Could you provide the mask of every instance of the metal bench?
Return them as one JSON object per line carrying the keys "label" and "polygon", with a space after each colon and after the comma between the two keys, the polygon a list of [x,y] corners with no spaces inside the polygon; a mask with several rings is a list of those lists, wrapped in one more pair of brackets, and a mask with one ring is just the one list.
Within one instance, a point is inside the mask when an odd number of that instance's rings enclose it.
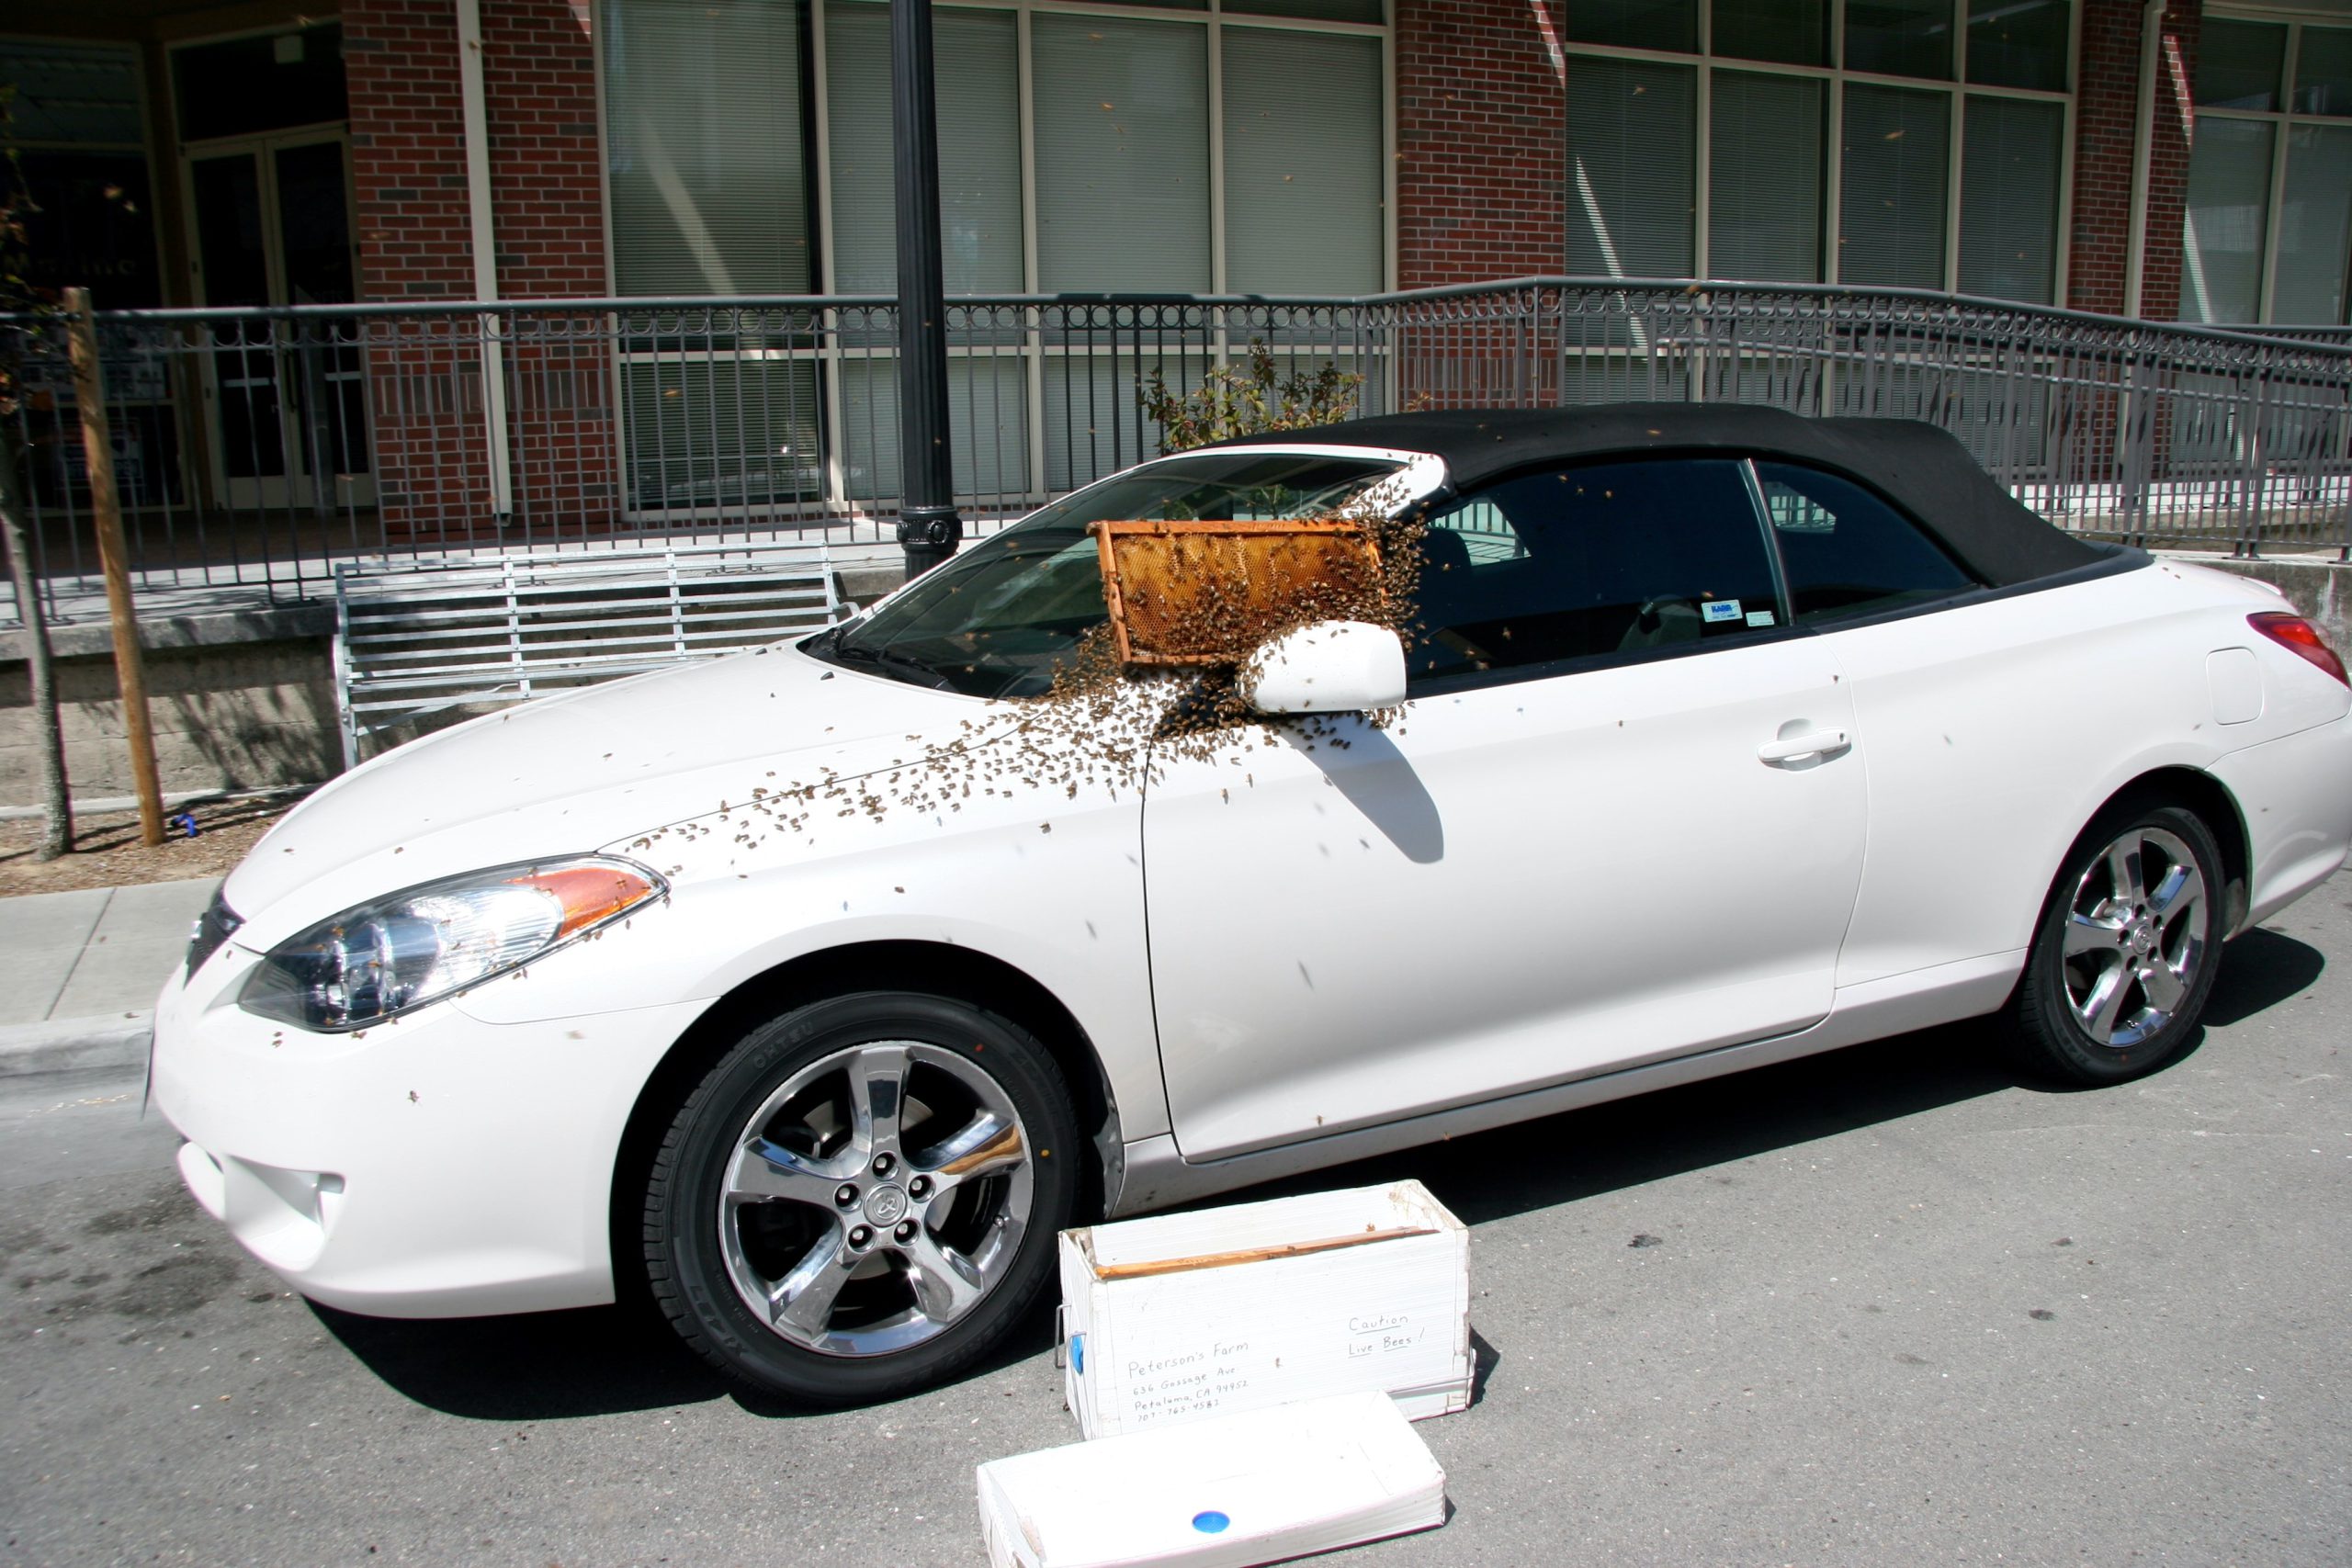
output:
{"label": "metal bench", "polygon": [[629,547],[579,554],[516,556],[490,560],[342,563],[335,568],[336,629],[334,660],[345,768],[357,764],[363,739],[448,708],[524,701],[548,693],[697,659],[715,657],[834,624],[853,609],[840,598],[827,547],[823,541]]}

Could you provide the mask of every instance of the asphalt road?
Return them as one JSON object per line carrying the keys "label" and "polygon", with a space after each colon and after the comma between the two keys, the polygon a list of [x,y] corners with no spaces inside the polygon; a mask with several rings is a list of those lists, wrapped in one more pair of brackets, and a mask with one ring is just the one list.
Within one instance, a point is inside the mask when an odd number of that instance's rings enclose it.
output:
{"label": "asphalt road", "polygon": [[[1419,1427],[1447,1470],[1454,1517],[1440,1531],[1358,1551],[1361,1563],[2352,1562],[2352,874],[2232,948],[2199,1050],[2162,1075],[2120,1090],[2064,1094],[2020,1085],[1988,1059],[1980,1027],[1940,1030],[1325,1174],[1313,1186],[1418,1175],[1472,1225],[1473,1300],[1483,1385],[1471,1410]],[[0,1563],[956,1563],[981,1562],[971,1471],[979,1460],[1073,1439],[1041,1318],[1019,1351],[954,1388],[885,1408],[812,1416],[739,1400],[654,1328],[615,1310],[429,1325],[359,1320],[293,1299],[182,1195],[163,1126],[137,1121],[137,1081],[49,1077],[0,1089]]]}

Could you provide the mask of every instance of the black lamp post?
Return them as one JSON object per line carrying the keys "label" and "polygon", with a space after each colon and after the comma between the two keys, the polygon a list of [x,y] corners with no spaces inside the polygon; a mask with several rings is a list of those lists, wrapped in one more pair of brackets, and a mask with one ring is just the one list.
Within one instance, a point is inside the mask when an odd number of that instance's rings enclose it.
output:
{"label": "black lamp post", "polygon": [[910,579],[952,557],[963,534],[954,502],[949,423],[944,270],[940,220],[931,0],[891,0],[893,125],[899,288],[899,411],[903,504],[898,531]]}

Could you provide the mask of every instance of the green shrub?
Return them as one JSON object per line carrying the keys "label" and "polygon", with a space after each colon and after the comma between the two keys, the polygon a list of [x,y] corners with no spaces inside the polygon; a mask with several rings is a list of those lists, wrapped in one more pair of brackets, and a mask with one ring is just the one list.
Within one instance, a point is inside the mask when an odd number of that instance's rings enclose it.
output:
{"label": "green shrub", "polygon": [[1194,391],[1181,397],[1170,389],[1158,367],[1137,394],[1144,412],[1159,425],[1164,451],[1173,453],[1228,438],[1311,428],[1339,423],[1354,413],[1363,376],[1341,371],[1329,361],[1311,373],[1295,369],[1286,378],[1278,375],[1272,353],[1261,340],[1252,339],[1244,362],[1210,370]]}

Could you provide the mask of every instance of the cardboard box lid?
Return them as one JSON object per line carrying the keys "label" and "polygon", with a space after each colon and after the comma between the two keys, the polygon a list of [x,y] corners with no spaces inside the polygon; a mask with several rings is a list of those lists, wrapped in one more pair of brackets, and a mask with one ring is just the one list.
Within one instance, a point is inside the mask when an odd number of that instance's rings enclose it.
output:
{"label": "cardboard box lid", "polygon": [[1105,1281],[1286,1258],[1438,1234],[1466,1237],[1464,1226],[1416,1179],[1379,1186],[1364,1187],[1107,1224],[1064,1233],[1095,1279]]}

